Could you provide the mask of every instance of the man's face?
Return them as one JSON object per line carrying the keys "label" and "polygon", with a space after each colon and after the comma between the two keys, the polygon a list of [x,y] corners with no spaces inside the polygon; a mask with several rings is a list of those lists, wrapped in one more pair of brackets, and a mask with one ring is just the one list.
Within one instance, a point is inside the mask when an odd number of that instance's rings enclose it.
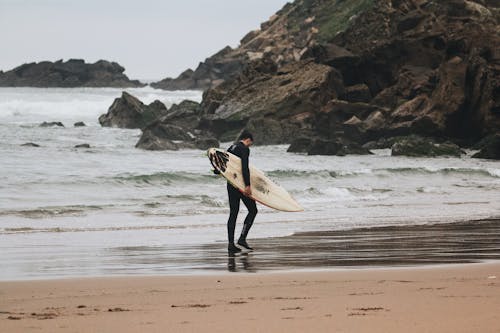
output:
{"label": "man's face", "polygon": [[253,144],[253,140],[252,140],[249,138],[242,140],[243,144],[247,147],[249,147]]}

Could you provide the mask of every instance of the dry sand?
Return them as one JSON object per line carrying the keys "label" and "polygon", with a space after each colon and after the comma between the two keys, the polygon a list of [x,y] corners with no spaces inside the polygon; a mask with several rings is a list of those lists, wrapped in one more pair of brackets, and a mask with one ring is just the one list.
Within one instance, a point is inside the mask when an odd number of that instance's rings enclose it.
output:
{"label": "dry sand", "polygon": [[126,277],[0,282],[0,332],[250,332],[500,332],[500,263],[397,269],[357,269],[337,271],[273,273],[262,274],[240,273],[202,276],[164,277]]}

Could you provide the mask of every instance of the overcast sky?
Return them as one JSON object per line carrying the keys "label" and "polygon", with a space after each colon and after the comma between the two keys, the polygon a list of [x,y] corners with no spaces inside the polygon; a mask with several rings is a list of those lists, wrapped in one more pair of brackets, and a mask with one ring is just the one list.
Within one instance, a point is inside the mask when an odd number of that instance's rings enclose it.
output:
{"label": "overcast sky", "polygon": [[166,77],[175,77],[187,68],[195,69],[199,62],[226,46],[236,47],[243,36],[249,31],[257,28],[288,1],[284,0],[93,0],[0,0],[0,70],[6,71],[24,63],[51,60],[77,58],[92,62],[102,59],[118,62],[126,68],[126,74],[133,79],[160,79]]}

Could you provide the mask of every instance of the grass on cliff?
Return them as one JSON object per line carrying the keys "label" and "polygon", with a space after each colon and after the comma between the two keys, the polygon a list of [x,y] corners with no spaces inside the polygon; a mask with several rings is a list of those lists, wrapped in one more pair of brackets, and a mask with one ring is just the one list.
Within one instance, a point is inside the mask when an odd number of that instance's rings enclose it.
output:
{"label": "grass on cliff", "polygon": [[376,0],[298,0],[293,4],[297,5],[289,15],[289,28],[292,33],[300,30],[303,23],[306,18],[314,16],[316,21],[312,24],[319,29],[317,40],[321,43],[329,42],[334,38],[336,34],[348,28],[349,24],[349,19],[354,16],[370,9],[374,6]]}
{"label": "grass on cliff", "polygon": [[318,17],[318,24],[319,28],[318,39],[321,42],[327,42],[332,40],[338,32],[344,31],[349,25],[349,19],[354,16],[372,8],[374,4],[374,0],[336,0],[336,6],[332,6],[326,9],[325,7],[324,16]]}

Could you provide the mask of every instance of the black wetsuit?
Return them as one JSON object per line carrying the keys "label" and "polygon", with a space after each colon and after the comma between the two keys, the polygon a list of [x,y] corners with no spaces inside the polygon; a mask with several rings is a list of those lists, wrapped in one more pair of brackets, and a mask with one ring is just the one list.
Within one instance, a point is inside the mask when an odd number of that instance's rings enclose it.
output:
{"label": "black wetsuit", "polygon": [[[234,243],[234,237],[235,227],[241,199],[249,211],[244,221],[244,224],[240,238],[240,240],[245,240],[257,214],[257,209],[255,201],[241,193],[238,189],[234,187],[228,182],[227,187],[230,209],[230,214],[227,225],[229,245],[230,244]],[[242,172],[245,186],[250,186],[250,175],[248,167],[249,149],[241,142],[232,145],[227,151],[241,158],[242,166]]]}

